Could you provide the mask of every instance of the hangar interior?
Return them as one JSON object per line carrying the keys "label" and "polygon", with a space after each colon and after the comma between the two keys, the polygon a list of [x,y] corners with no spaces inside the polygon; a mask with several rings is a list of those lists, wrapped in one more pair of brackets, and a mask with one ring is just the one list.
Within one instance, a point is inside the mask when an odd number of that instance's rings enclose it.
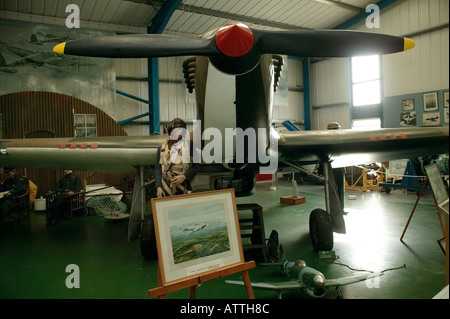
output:
{"label": "hangar interior", "polygon": [[[150,136],[164,134],[164,126],[177,117],[184,119],[191,131],[198,116],[195,90],[190,92],[185,82],[183,63],[189,56],[150,58],[111,58],[64,56],[53,54],[52,49],[57,43],[92,37],[137,34],[158,34],[194,38],[233,21],[239,21],[252,28],[264,30],[352,30],[406,37],[414,40],[415,48],[404,52],[370,57],[350,57],[330,58],[283,56],[284,63],[278,85],[273,95],[272,127],[279,131],[288,131],[285,120],[301,131],[327,130],[328,124],[338,122],[341,129],[363,130],[368,128],[449,127],[449,2],[445,0],[346,0],[256,1],[156,0],[68,1],[46,0],[2,0],[0,7],[0,139],[127,136]],[[378,182],[387,182],[388,171],[384,171],[383,180],[374,179],[352,187],[361,174],[361,161],[357,175],[353,175],[353,166],[347,168],[345,193],[343,197],[347,234],[334,234],[333,259],[321,258],[311,247],[308,227],[310,211],[326,206],[323,185],[308,175],[279,172],[268,178],[257,176],[253,195],[236,197],[236,204],[256,203],[263,208],[264,236],[268,240],[272,230],[276,230],[288,261],[305,260],[306,264],[323,272],[326,278],[344,277],[363,272],[383,272],[379,279],[346,285],[339,290],[330,289],[323,298],[374,299],[431,299],[448,286],[448,254],[443,253],[448,215],[436,208],[431,190],[420,193],[424,173],[420,169],[411,177],[419,182],[411,187],[381,187]],[[142,258],[140,240],[127,240],[128,220],[107,219],[88,210],[85,216],[78,216],[52,227],[46,226],[46,213],[31,207],[28,220],[1,228],[0,299],[66,299],[79,298],[148,299],[148,290],[158,286],[158,260]],[[113,186],[123,192],[122,200],[130,210],[134,174],[78,170],[84,184]],[[221,277],[202,284],[197,290],[197,299],[239,299],[248,297],[243,287],[227,284]],[[18,167],[19,172],[37,184],[37,200],[52,190],[63,173],[62,169]],[[291,278],[280,275],[279,266],[258,266],[249,270],[250,280],[264,282],[286,282]],[[65,283],[68,273],[65,266],[77,264],[81,271],[81,288],[69,290]],[[298,193],[306,202],[291,205],[279,201],[293,192],[292,177],[298,184]],[[448,189],[448,152],[432,159],[440,168]],[[274,299],[279,297],[275,291],[254,289],[256,299]],[[194,181],[199,191],[210,186],[212,177],[201,175]],[[296,290],[285,290],[281,297],[287,299],[312,298]],[[186,288],[169,294],[168,298],[187,298]],[[411,158],[402,158],[402,171],[394,179],[405,179],[404,170]],[[218,96],[229,89],[229,83],[224,82]],[[150,195],[146,200],[147,213],[151,210]],[[240,274],[232,274],[229,279],[242,280]],[[224,116],[211,122],[221,126]],[[361,86],[370,88],[358,95]],[[378,170],[366,170],[379,176]],[[407,228],[403,241],[398,240]],[[420,158],[422,169],[426,159]],[[2,171],[1,181],[7,177]],[[214,111],[222,114],[220,107]]]}

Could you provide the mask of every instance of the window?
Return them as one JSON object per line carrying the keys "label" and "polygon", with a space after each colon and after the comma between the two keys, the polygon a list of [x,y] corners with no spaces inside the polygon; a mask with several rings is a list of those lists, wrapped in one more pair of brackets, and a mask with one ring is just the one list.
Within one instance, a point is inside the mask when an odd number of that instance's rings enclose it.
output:
{"label": "window", "polygon": [[76,137],[82,137],[97,136],[97,131],[96,120],[97,122],[96,114],[74,114],[75,136]]}
{"label": "window", "polygon": [[353,84],[352,88],[353,94],[353,106],[357,106],[375,104],[380,104],[380,78],[379,55],[374,56],[354,57],[352,59],[352,80]]}
{"label": "window", "polygon": [[381,91],[380,68],[380,57],[377,55],[371,56],[355,57],[351,58],[352,90],[352,116],[353,122],[352,127],[355,129],[369,129],[381,127]]}

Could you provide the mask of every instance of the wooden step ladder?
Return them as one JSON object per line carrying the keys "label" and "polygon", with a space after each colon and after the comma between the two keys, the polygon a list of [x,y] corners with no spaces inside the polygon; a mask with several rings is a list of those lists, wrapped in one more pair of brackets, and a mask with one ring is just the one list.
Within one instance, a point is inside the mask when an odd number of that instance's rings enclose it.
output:
{"label": "wooden step ladder", "polygon": [[[255,203],[249,203],[247,204],[237,204],[238,215],[241,234],[241,239],[250,238],[251,244],[243,244],[243,249],[246,259],[253,259],[256,261],[267,262],[267,248],[265,234],[263,216],[263,208],[259,205]],[[243,214],[239,212],[251,210],[253,215]]]}

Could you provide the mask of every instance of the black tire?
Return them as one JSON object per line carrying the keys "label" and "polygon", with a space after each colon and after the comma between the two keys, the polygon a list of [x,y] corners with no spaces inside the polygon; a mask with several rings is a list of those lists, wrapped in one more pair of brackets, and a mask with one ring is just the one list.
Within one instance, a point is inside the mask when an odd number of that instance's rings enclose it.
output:
{"label": "black tire", "polygon": [[145,216],[144,221],[142,227],[140,239],[141,253],[145,260],[157,259],[157,254],[156,241],[154,229],[153,219],[151,214]]}
{"label": "black tire", "polygon": [[332,250],[334,242],[333,237],[333,229],[331,219],[327,212],[322,209],[316,209],[311,212],[309,221],[309,225],[310,237],[313,248],[315,252],[322,251],[327,251]]}

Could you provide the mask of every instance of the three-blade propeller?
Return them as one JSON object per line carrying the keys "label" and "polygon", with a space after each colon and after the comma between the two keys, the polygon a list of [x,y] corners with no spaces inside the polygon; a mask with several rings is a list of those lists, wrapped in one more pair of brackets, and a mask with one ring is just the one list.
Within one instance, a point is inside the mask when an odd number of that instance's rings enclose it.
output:
{"label": "three-blade propeller", "polygon": [[301,57],[346,57],[377,54],[387,54],[404,51],[414,47],[414,41],[407,38],[381,34],[346,30],[310,30],[276,31],[252,29],[241,23],[230,23],[204,38],[188,38],[176,36],[153,34],[139,34],[112,36],[83,39],[59,44],[53,48],[55,53],[83,56],[117,58],[143,58],[194,55],[208,56],[213,63],[232,63],[244,58],[250,70],[259,61],[262,54],[283,54]]}

